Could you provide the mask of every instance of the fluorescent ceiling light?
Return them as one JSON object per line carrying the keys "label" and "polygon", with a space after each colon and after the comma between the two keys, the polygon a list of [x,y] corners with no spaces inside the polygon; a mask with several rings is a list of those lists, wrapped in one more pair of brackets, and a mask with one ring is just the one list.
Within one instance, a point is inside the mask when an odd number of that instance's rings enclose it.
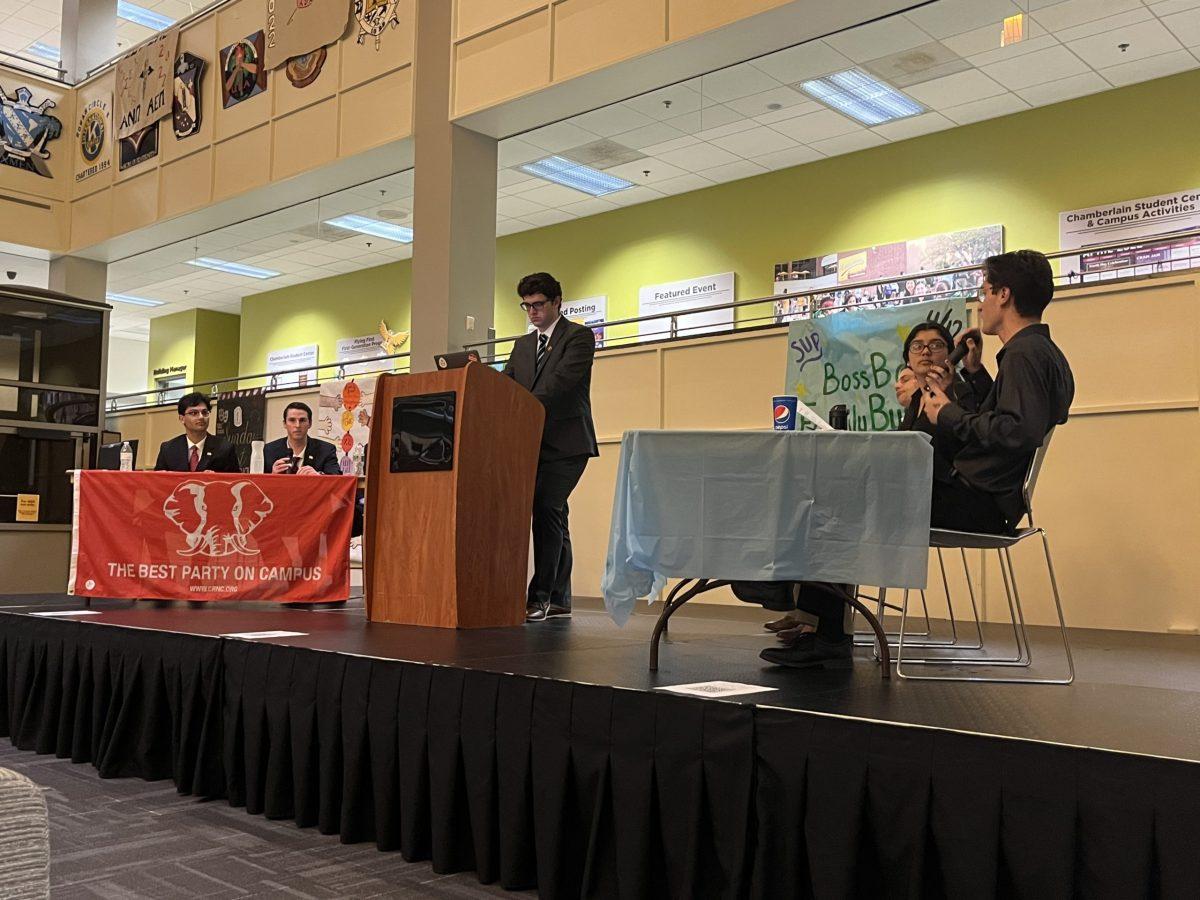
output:
{"label": "fluorescent ceiling light", "polygon": [[151,300],[129,295],[113,293],[106,293],[106,299],[111,301],[146,307],[156,307],[164,305],[164,301]]}
{"label": "fluorescent ceiling light", "polygon": [[156,31],[161,31],[174,24],[175,20],[160,13],[155,12],[125,0],[118,0],[117,7],[117,17]]}
{"label": "fluorescent ceiling light", "polygon": [[594,196],[602,196],[629,188],[633,186],[631,182],[560,156],[550,156],[537,161],[524,164],[518,167],[523,171],[541,178],[582,192]]}
{"label": "fluorescent ceiling light", "polygon": [[28,55],[49,61],[57,64],[60,60],[61,53],[58,47],[46,44],[40,41],[36,41],[25,49],[24,53]]}
{"label": "fluorescent ceiling light", "polygon": [[267,279],[279,276],[280,272],[258,267],[212,258],[198,258],[187,262],[188,264],[232,274],[258,279]]}
{"label": "fluorescent ceiling light", "polygon": [[804,82],[800,86],[804,92],[837,111],[847,115],[866,125],[871,126],[916,115],[926,111],[924,106],[891,86],[857,69],[851,69]]}
{"label": "fluorescent ceiling light", "polygon": [[324,221],[324,224],[369,235],[407,244],[413,242],[413,228],[359,215],[349,214]]}

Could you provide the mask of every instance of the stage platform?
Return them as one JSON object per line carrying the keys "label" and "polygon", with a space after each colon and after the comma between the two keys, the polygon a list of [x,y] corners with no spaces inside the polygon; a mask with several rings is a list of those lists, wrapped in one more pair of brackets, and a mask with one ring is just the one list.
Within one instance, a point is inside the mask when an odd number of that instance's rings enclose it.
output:
{"label": "stage platform", "polygon": [[[461,632],[367,623],[360,605],[312,611],[262,604],[157,607],[96,600],[87,616],[31,616],[83,608],[71,598],[42,595],[0,602],[0,730],[19,746],[95,764],[103,775],[174,779],[182,792],[214,798],[421,859],[443,872],[471,869],[512,889],[537,886],[542,896],[1200,896],[1200,871],[1190,837],[1200,816],[1200,637],[1072,630],[1078,680],[1068,687],[883,681],[866,648],[851,670],[793,671],[766,666],[756,654],[775,639],[761,630],[762,611],[676,615],[656,673],[648,672],[649,615],[618,629],[598,610],[512,629]],[[679,696],[662,687],[716,680],[761,686],[770,690],[723,700]],[[1053,632],[1033,629],[1034,659],[1048,669],[1062,665]],[[220,635],[286,630],[300,635],[247,640]]]}

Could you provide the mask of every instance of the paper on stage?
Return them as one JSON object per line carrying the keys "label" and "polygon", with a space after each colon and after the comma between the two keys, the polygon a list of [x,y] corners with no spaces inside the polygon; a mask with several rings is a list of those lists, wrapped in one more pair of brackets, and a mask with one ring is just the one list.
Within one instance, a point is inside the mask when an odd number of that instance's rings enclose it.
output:
{"label": "paper on stage", "polygon": [[99,615],[100,611],[88,610],[66,610],[64,611],[59,611],[37,612],[31,613],[28,615],[43,617],[59,617],[76,616]]}
{"label": "paper on stage", "polygon": [[290,637],[307,636],[307,633],[278,630],[266,631],[222,634],[221,637],[251,640]]}
{"label": "paper on stage", "polygon": [[703,682],[661,687],[657,689],[681,694],[711,698],[717,698],[750,694],[773,691],[777,688],[741,683],[722,681]]}

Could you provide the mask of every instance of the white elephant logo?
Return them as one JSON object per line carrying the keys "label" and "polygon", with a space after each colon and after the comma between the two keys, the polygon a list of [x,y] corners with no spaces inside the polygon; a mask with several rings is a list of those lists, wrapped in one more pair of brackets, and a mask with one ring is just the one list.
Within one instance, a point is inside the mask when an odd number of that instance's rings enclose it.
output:
{"label": "white elephant logo", "polygon": [[199,556],[220,557],[232,555],[257,555],[260,551],[248,545],[249,536],[273,510],[274,504],[253,481],[230,482],[206,482],[193,480],[181,483],[163,503],[163,514],[185,534],[188,548],[176,552],[185,557]]}

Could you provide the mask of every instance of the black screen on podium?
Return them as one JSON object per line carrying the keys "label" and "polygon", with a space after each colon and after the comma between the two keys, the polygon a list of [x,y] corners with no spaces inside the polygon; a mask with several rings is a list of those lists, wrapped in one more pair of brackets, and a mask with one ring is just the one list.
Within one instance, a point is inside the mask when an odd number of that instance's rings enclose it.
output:
{"label": "black screen on podium", "polygon": [[394,473],[449,470],[453,468],[456,392],[446,392],[400,397],[393,399],[390,456],[390,471]]}

